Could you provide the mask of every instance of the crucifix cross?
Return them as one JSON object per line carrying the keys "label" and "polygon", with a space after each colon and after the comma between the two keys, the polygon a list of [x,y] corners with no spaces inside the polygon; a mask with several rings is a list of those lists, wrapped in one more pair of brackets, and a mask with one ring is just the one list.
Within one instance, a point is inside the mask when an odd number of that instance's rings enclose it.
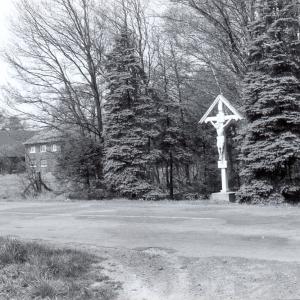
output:
{"label": "crucifix cross", "polygon": [[[228,190],[227,164],[226,158],[225,147],[226,138],[225,129],[230,123],[233,120],[240,120],[244,118],[240,114],[223,95],[219,95],[212,104],[208,110],[202,118],[201,117],[200,123],[211,123],[215,128],[217,132],[217,145],[219,156],[218,166],[221,170],[222,186],[222,192],[226,193]],[[218,105],[218,112],[216,116],[209,117],[210,113],[212,112],[216,105]],[[232,113],[226,116],[224,109],[224,105]]]}

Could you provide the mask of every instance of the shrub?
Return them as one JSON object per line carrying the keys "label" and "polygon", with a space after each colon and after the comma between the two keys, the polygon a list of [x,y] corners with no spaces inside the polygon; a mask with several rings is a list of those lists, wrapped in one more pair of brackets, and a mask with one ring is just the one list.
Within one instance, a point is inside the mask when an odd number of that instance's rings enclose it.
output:
{"label": "shrub", "polygon": [[73,191],[68,194],[68,198],[72,200],[100,200],[108,198],[111,196],[109,192],[103,189],[94,188],[92,189],[82,189],[77,191]]}
{"label": "shrub", "polygon": [[88,188],[92,187],[94,181],[98,181],[102,174],[102,146],[100,142],[96,141],[89,137],[79,136],[73,136],[66,139],[64,144],[62,145],[60,154],[58,158],[57,171],[55,174],[59,180],[64,180],[73,184],[77,187],[82,185],[84,188]]}
{"label": "shrub", "polygon": [[268,184],[268,182],[261,180],[252,180],[250,184],[244,184],[237,193],[236,196],[238,201],[241,202],[261,203],[268,200],[271,195],[274,191],[272,185]]}

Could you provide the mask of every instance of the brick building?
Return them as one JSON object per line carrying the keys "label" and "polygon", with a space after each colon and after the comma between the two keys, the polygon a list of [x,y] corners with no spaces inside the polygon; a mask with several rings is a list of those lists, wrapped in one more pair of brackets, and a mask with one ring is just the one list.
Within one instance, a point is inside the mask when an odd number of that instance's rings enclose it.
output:
{"label": "brick building", "polygon": [[61,133],[55,130],[44,130],[39,132],[31,138],[24,143],[26,155],[25,154],[27,168],[32,169],[38,172],[44,173],[54,173],[56,168],[57,162],[57,158],[60,151],[63,138]]}

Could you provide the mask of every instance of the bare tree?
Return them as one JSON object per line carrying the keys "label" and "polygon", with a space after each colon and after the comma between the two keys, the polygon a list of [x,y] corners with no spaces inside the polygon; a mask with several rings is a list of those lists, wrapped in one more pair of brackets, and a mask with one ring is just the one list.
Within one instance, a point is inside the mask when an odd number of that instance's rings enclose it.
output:
{"label": "bare tree", "polygon": [[76,124],[83,130],[91,131],[101,137],[103,128],[101,107],[103,92],[103,80],[102,63],[105,50],[105,31],[100,14],[92,0],[42,0],[38,2],[26,0],[19,0],[18,5],[18,22],[11,27],[14,39],[5,55],[6,59],[20,81],[21,88],[9,86],[5,89],[7,97],[19,103],[27,103],[36,107],[34,113],[30,113],[31,118],[40,122],[56,126],[61,124],[72,125]]}
{"label": "bare tree", "polygon": [[217,57],[219,63],[234,73],[239,77],[243,77],[247,69],[246,60],[247,55],[246,50],[246,45],[249,39],[248,27],[250,22],[254,20],[256,0],[172,0],[180,5],[181,9],[185,7],[189,9],[177,15],[174,11],[166,17],[184,28],[180,32],[185,32],[186,36],[181,36],[187,45],[191,54],[203,56],[196,49],[201,49],[202,53],[213,50],[213,52]]}

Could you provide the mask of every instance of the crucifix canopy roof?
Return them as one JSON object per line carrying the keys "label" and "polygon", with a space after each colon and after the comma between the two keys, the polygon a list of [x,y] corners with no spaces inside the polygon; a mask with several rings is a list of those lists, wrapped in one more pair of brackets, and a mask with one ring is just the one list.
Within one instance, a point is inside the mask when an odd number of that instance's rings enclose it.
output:
{"label": "crucifix canopy roof", "polygon": [[217,105],[218,107],[219,102],[222,102],[232,114],[233,115],[228,115],[233,118],[231,119],[239,120],[243,119],[243,117],[233,106],[221,93],[214,101],[211,105],[207,111],[201,119],[199,123],[202,123],[200,124],[207,122],[210,114]]}

